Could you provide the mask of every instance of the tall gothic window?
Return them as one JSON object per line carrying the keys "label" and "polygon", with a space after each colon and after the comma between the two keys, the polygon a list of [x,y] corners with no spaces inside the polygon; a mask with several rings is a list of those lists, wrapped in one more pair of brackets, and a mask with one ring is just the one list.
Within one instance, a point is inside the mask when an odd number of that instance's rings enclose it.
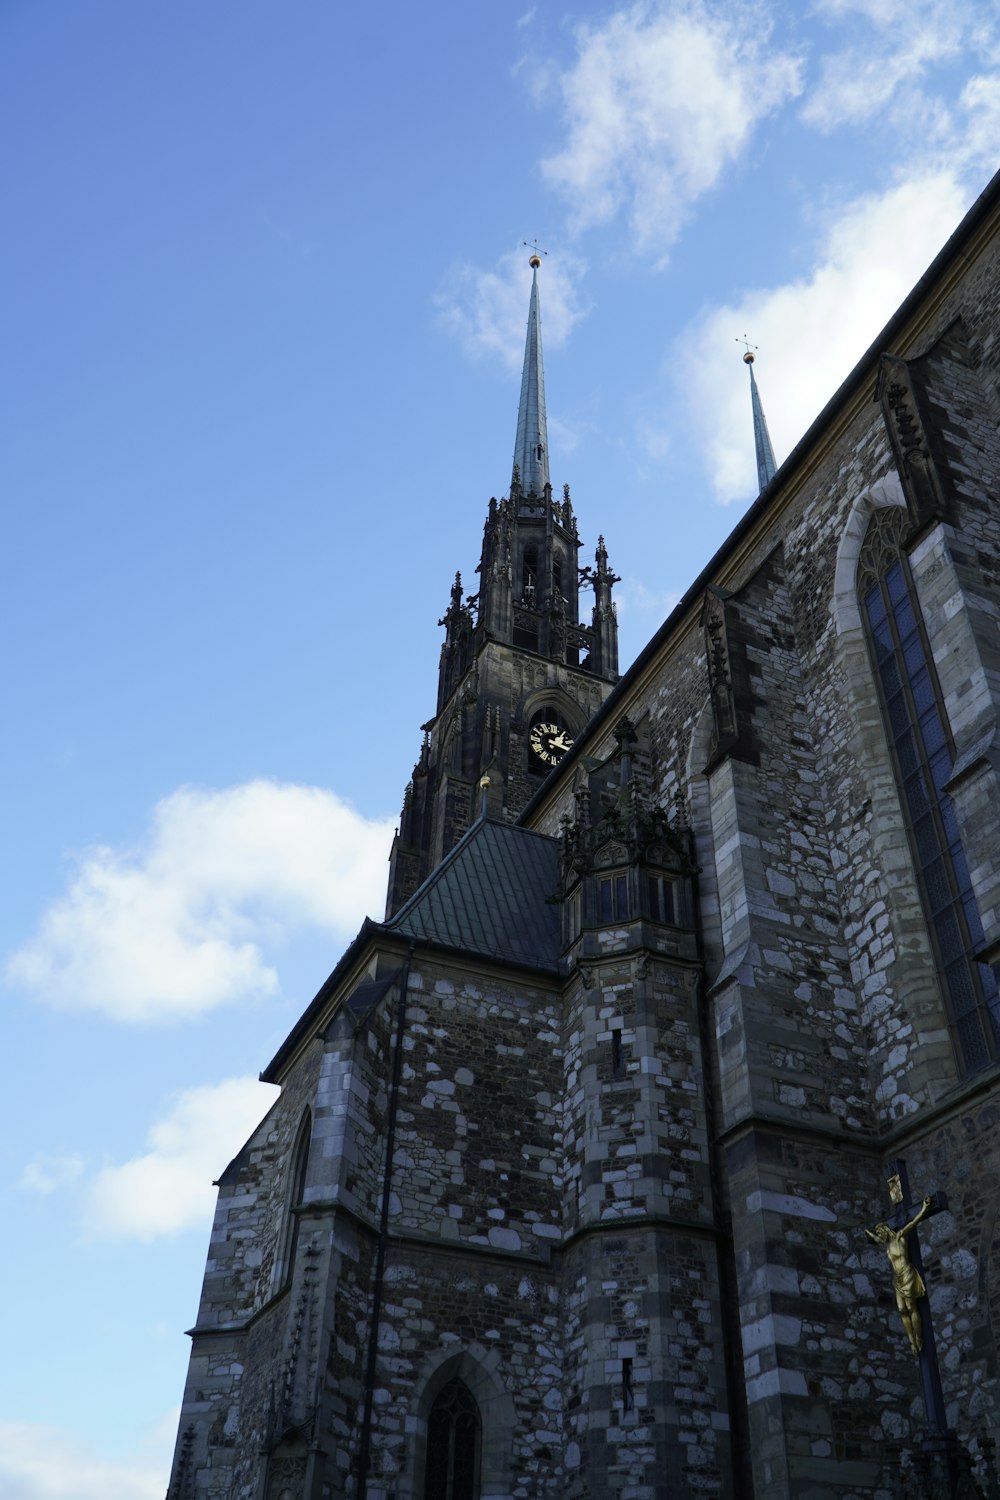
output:
{"label": "tall gothic window", "polygon": [[973,957],[983,944],[983,933],[952,801],[944,790],[954,762],[954,747],[906,558],[901,545],[904,514],[898,507],[887,507],[874,512],[859,561],[859,595],[888,738],[927,923],[962,1062],[969,1073],[981,1069],[1000,1053],[1000,999],[994,970]]}
{"label": "tall gothic window", "polygon": [[426,1463],[423,1500],[477,1500],[479,1492],[479,1467],[481,1436],[481,1418],[470,1389],[457,1377],[444,1386],[434,1401],[428,1420]]}
{"label": "tall gothic window", "polygon": [[312,1121],[311,1113],[307,1108],[300,1123],[290,1162],[290,1174],[288,1180],[284,1227],[281,1252],[277,1269],[277,1285],[281,1287],[290,1283],[293,1274],[299,1235],[300,1214],[296,1211],[300,1208],[304,1200]]}

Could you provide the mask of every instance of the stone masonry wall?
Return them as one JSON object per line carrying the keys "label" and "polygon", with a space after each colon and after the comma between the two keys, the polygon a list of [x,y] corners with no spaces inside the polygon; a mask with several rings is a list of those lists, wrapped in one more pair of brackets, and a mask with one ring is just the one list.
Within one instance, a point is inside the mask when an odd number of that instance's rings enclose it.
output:
{"label": "stone masonry wall", "polygon": [[303,1112],[311,1100],[318,1071],[318,1049],[314,1048],[299,1075],[283,1092],[252,1137],[222,1175],[181,1414],[176,1462],[185,1433],[193,1427],[190,1461],[204,1472],[199,1491],[208,1500],[226,1500],[240,1481],[233,1469],[246,1443],[246,1409],[261,1410],[260,1396],[279,1364],[285,1332],[289,1298],[283,1297],[256,1323],[249,1341],[241,1327],[261,1311],[280,1289],[274,1286],[275,1262],[285,1226],[291,1159]]}
{"label": "stone masonry wall", "polygon": [[[926,1239],[943,1248],[940,1343],[951,1410],[995,1420],[995,1217],[989,1209],[1000,1167],[990,1105],[963,1110],[966,1085],[949,1034],[863,638],[845,633],[845,537],[888,493],[865,500],[892,473],[888,437],[875,403],[860,406],[767,533],[744,552],[739,575],[719,579],[746,634],[757,764],[724,760],[709,773],[708,797],[685,783],[710,700],[703,642],[694,628],[672,642],[662,671],[641,682],[623,706],[647,743],[660,800],[681,791],[700,822],[695,841],[713,860],[702,887],[719,895],[721,953],[712,961],[714,1062],[739,1281],[756,1495],[871,1493],[884,1445],[914,1440],[915,1373],[892,1305],[884,1258],[858,1235],[885,1212],[883,1161],[902,1146],[937,1188],[963,1163],[962,1214],[933,1220]],[[926,363],[930,410],[940,422],[954,500],[954,522],[917,540],[912,559],[927,628],[960,753],[969,754],[954,787],[988,933],[1000,908],[1000,819],[995,744],[1000,505],[997,495],[1000,276],[992,247],[921,335],[921,349],[930,349],[958,312],[963,316],[968,358],[949,341]],[[568,781],[562,798],[546,807],[535,826],[553,834],[571,806]],[[933,1123],[944,1107],[952,1110],[947,1126]]]}

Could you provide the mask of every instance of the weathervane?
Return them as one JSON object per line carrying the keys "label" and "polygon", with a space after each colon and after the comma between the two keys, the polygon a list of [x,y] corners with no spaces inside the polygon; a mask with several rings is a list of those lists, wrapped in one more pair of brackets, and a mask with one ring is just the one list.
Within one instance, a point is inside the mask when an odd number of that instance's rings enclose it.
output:
{"label": "weathervane", "polygon": [[754,354],[752,351],[759,347],[750,343],[746,334],[741,337],[738,337],[734,340],[739,343],[742,342],[745,347],[745,352],[742,358],[747,365],[754,363]]}
{"label": "weathervane", "polygon": [[542,263],[541,258],[548,255],[547,251],[539,246],[537,239],[529,243],[526,239],[521,243],[532,251],[529,262],[533,269],[537,269]]}

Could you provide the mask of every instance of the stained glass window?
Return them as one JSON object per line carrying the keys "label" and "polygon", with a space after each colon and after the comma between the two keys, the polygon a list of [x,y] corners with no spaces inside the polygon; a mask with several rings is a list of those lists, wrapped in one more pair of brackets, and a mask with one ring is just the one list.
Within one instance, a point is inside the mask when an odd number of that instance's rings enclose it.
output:
{"label": "stained glass window", "polygon": [[954,752],[941,694],[901,540],[904,515],[897,507],[875,511],[862,550],[859,572],[859,593],[881,704],[927,922],[961,1060],[969,1073],[986,1066],[1000,1052],[1000,999],[995,971],[973,957],[983,944],[983,932],[952,802],[944,788],[951,774]]}

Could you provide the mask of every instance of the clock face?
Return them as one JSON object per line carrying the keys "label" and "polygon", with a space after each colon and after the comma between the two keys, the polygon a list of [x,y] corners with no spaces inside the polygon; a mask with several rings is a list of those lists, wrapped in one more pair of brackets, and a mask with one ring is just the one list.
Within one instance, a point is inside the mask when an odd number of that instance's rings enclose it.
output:
{"label": "clock face", "polygon": [[530,746],[534,754],[547,766],[555,766],[572,747],[573,740],[568,731],[553,722],[542,722],[534,723],[530,732]]}

